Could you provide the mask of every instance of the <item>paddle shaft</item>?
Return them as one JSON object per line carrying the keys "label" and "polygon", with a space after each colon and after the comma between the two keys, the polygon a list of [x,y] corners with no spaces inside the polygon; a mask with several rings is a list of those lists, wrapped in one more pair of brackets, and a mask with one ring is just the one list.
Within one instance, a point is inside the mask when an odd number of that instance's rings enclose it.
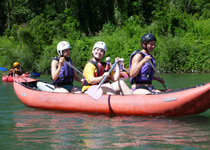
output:
{"label": "paddle shaft", "polygon": [[[159,79],[161,79],[154,66],[150,60],[149,62],[156,74]],[[167,91],[168,89],[164,83],[161,83],[164,87]]]}
{"label": "paddle shaft", "polygon": [[76,68],[65,60],[65,63],[69,66],[73,68],[75,70],[81,75],[83,76],[83,73]]}
{"label": "paddle shaft", "polygon": [[[111,72],[119,61],[118,59],[112,66],[109,71],[108,73],[110,74]],[[99,83],[98,87],[99,87],[103,84],[107,77],[106,75],[100,83]]]}

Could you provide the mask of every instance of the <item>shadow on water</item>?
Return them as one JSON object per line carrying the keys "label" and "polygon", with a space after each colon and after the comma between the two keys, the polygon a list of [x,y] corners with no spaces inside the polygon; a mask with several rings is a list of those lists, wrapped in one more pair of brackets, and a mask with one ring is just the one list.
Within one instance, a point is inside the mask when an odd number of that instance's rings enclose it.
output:
{"label": "shadow on water", "polygon": [[[191,115],[193,116],[178,117],[172,118],[174,117],[170,117],[166,118],[169,119],[173,121],[178,122],[185,124],[189,124],[195,126],[204,127],[209,129],[210,131],[209,123],[210,125],[210,116],[200,115]],[[205,114],[204,112],[203,114]]]}
{"label": "shadow on water", "polygon": [[[199,115],[184,117],[132,117],[120,116],[112,117],[101,115],[96,115],[76,113],[66,113],[50,111],[34,110],[23,110],[15,112],[13,120],[15,124],[13,131],[18,146],[22,148],[29,146],[41,148],[43,145],[55,148],[55,149],[84,148],[98,149],[101,148],[136,148],[153,148],[157,147],[172,148],[205,148],[209,146],[208,142],[210,139],[210,132],[205,132],[210,130],[209,126],[210,120],[208,116]],[[202,145],[206,142],[205,146]]]}

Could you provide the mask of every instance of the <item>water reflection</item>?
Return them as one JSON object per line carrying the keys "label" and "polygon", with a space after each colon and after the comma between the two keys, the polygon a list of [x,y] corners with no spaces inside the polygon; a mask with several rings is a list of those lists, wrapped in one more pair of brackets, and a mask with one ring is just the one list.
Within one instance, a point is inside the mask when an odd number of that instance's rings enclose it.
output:
{"label": "water reflection", "polygon": [[157,118],[151,117],[125,117],[121,116],[115,117],[111,117],[100,115],[94,115],[75,113],[65,113],[49,111],[33,110],[24,110],[15,112],[14,118],[15,125],[12,132],[16,135],[19,147],[26,148],[32,144],[30,143],[35,143],[40,149],[44,145],[56,149],[87,149],[124,148],[144,148],[148,149],[157,148],[189,148],[187,149],[196,148],[208,148],[210,145],[208,142],[210,138],[209,128],[210,118],[204,116],[200,116],[176,118],[167,118],[161,117]]}

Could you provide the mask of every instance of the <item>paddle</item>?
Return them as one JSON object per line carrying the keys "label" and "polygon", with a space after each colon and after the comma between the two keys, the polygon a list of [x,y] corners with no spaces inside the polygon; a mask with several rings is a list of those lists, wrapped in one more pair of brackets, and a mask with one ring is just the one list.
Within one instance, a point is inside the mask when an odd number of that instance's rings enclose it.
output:
{"label": "paddle", "polygon": [[65,63],[69,66],[73,68],[75,70],[81,75],[83,76],[83,73],[76,68],[65,60]]}
{"label": "paddle", "polygon": [[[96,100],[98,100],[101,96],[103,92],[101,86],[104,82],[106,80],[107,76],[105,76],[101,82],[100,81],[99,85],[92,85],[87,91],[87,93],[88,95]],[[118,59],[112,66],[109,71],[109,75],[111,72],[118,62]]]}
{"label": "paddle", "polygon": [[32,72],[31,74],[37,77],[40,77],[40,74],[35,72]]}
{"label": "paddle", "polygon": [[[150,60],[149,62],[156,74],[160,81],[160,79],[161,79],[154,66]],[[167,91],[168,89],[164,83],[161,83],[164,87]]]}
{"label": "paddle", "polygon": [[7,69],[3,67],[0,67],[0,71],[7,71]]}
{"label": "paddle", "polygon": [[[37,77],[40,77],[40,74],[35,72],[32,72],[31,74]],[[3,67],[0,67],[0,71],[7,71],[9,70]]]}

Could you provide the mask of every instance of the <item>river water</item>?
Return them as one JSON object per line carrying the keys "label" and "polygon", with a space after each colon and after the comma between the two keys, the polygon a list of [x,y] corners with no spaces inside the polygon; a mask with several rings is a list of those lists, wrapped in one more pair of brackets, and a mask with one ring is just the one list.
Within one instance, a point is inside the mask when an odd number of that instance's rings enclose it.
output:
{"label": "river water", "polygon": [[[43,149],[51,150],[70,149],[171,149],[210,149],[210,110],[207,111],[201,114],[183,117],[143,117],[121,116],[112,117],[103,115],[97,115],[77,113],[71,113],[52,111],[47,111],[28,108],[19,101],[14,92],[12,83],[0,82],[0,150],[20,150]],[[188,87],[210,82],[210,74],[164,74],[160,76],[164,78],[167,87],[172,89]],[[40,79],[44,81],[50,81],[49,76],[42,75]],[[161,84],[155,82],[154,85],[159,88],[163,88]]]}

